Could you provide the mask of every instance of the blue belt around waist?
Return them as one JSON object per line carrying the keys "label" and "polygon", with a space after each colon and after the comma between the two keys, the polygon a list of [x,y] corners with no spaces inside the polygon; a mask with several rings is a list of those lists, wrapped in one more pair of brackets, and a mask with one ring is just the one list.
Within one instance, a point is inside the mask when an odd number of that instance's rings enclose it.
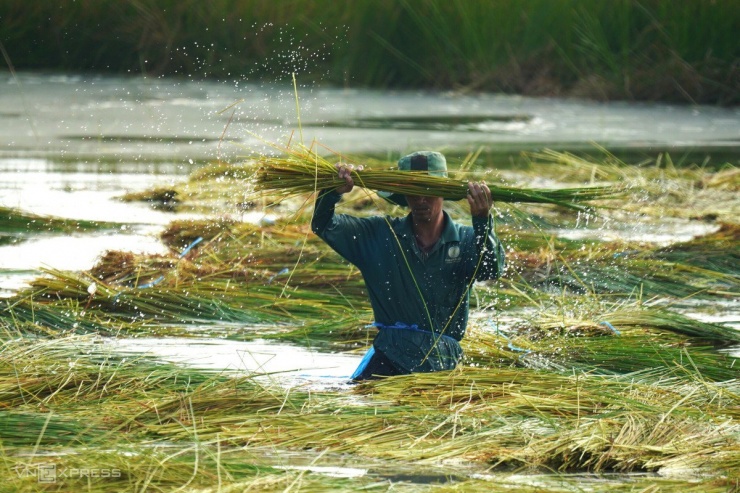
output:
{"label": "blue belt around waist", "polygon": [[[445,334],[440,334],[427,330],[421,329],[416,325],[409,325],[402,322],[397,322],[392,325],[387,325],[379,322],[375,322],[367,327],[377,327],[381,332],[385,329],[409,331],[416,332],[431,336],[434,340],[434,347],[442,340],[443,342],[442,346],[455,348],[455,354],[451,356],[456,363],[461,354],[460,345],[456,339]],[[359,376],[365,369],[375,353],[375,345],[373,345],[365,354],[356,370],[352,375],[353,379]],[[424,354],[424,361],[430,354]],[[420,371],[431,371],[430,369]],[[444,368],[434,368],[437,369],[446,369]],[[385,356],[392,356],[388,354]]]}
{"label": "blue belt around waist", "polygon": [[366,327],[375,327],[379,329],[401,329],[415,331],[434,335],[435,337],[439,337],[448,339],[449,341],[453,341],[457,342],[457,340],[448,335],[441,333],[437,333],[432,331],[421,329],[416,324],[410,325],[406,324],[402,322],[397,322],[393,325],[388,325],[377,322],[372,323]]}

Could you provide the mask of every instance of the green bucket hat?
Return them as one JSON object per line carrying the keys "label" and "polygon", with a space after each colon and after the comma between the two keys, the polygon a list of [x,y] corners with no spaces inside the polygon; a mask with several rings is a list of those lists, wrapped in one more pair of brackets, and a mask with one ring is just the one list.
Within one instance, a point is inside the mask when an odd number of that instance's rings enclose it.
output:
{"label": "green bucket hat", "polygon": [[[398,162],[398,169],[401,171],[413,171],[426,172],[430,175],[444,177],[448,177],[447,170],[446,159],[441,153],[434,151],[418,151],[401,158]],[[395,204],[406,207],[408,206],[405,196],[395,193],[379,191],[377,195]]]}

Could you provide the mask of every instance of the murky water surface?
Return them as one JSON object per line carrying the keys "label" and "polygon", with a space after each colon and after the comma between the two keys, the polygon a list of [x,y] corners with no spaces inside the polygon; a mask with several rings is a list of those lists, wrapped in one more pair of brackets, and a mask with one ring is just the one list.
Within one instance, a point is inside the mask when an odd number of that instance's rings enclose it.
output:
{"label": "murky water surface", "polygon": [[[89,157],[94,161],[108,158],[116,163],[132,159],[147,168],[147,161],[169,159],[177,163],[214,158],[219,152],[226,156],[242,155],[247,149],[262,147],[259,137],[282,142],[299,124],[293,87],[170,79],[21,74],[16,78],[0,71],[0,129],[3,135],[0,157],[18,156]],[[303,126],[303,141],[309,143],[314,139],[343,152],[401,153],[412,149],[448,147],[470,149],[486,144],[503,148],[527,148],[549,144],[573,148],[599,144],[607,147],[664,148],[677,152],[693,148],[724,150],[740,147],[740,109],[642,104],[585,102],[488,94],[465,96],[443,93],[351,90],[299,86],[300,120]]]}

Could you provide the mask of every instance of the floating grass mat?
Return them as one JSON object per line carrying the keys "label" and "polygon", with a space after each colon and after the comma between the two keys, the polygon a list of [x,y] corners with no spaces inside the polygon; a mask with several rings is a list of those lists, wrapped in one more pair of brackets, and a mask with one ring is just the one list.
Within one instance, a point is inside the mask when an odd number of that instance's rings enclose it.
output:
{"label": "floating grass mat", "polygon": [[152,189],[139,192],[128,192],[119,199],[125,202],[147,202],[154,210],[161,210],[169,212],[175,212],[182,201],[177,190],[167,187],[158,187]]}
{"label": "floating grass mat", "polygon": [[293,286],[311,287],[317,289],[330,287],[333,291],[341,284],[341,295],[354,298],[364,293],[359,272],[331,250],[324,242],[311,233],[308,225],[296,225],[281,223],[269,226],[261,226],[245,223],[230,224],[216,233],[206,221],[178,221],[171,224],[163,234],[164,241],[177,249],[198,238],[209,238],[197,234],[204,230],[211,232],[210,239],[206,239],[198,248],[197,255],[193,255],[193,261],[198,263],[198,270],[192,272],[201,280],[231,278],[238,281],[274,283],[279,284],[287,282]]}
{"label": "floating grass mat", "polygon": [[[222,285],[224,281],[231,281],[227,289],[235,290],[240,286],[248,287],[258,284],[318,289],[328,289],[331,296],[335,295],[362,303],[364,288],[359,271],[353,268],[313,234],[309,233],[308,227],[284,224],[265,226],[227,221],[185,220],[173,222],[162,234],[163,239],[174,252],[189,250],[186,256],[136,255],[129,252],[107,251],[89,273],[94,279],[103,283],[129,287],[147,286],[154,282],[166,286],[197,290],[199,285]],[[195,248],[189,248],[197,241]]]}
{"label": "floating grass mat", "polygon": [[485,308],[475,314],[463,343],[467,364],[480,365],[505,365],[546,369],[556,372],[570,372],[575,370],[624,373],[646,369],[665,368],[677,376],[722,381],[736,378],[737,358],[716,350],[721,347],[740,342],[740,331],[729,325],[703,322],[672,311],[666,308],[633,301],[614,303],[598,297],[568,296],[553,294],[549,298],[528,296],[531,303],[539,303],[536,310],[527,309],[509,313],[503,321],[499,321],[500,314],[489,314]]}
{"label": "floating grass mat", "polygon": [[628,373],[651,368],[665,368],[678,378],[720,382],[737,378],[738,372],[737,366],[740,362],[737,358],[717,352],[715,348],[692,345],[684,339],[661,336],[639,335],[632,335],[597,337],[580,337],[551,341],[553,347],[534,355],[544,355],[547,360],[548,351],[562,367],[570,369],[579,368],[583,371],[604,371],[622,373]]}
{"label": "floating grass mat", "polygon": [[[338,177],[335,165],[324,158],[305,149],[284,148],[283,151],[289,155],[285,158],[261,157],[253,162],[253,181],[256,192],[269,192],[279,197],[286,198],[327,189],[333,189],[344,184]],[[368,189],[405,195],[430,196],[442,197],[453,200],[463,200],[468,194],[468,181],[432,176],[424,172],[410,172],[391,169],[387,170],[358,167],[352,171],[355,184]],[[584,204],[592,201],[610,199],[622,196],[623,192],[619,188],[611,186],[600,186],[553,189],[530,189],[510,187],[489,184],[494,201],[509,203],[515,202],[526,203],[553,204],[580,210],[589,209]]]}
{"label": "floating grass mat", "polygon": [[630,196],[621,204],[622,209],[648,214],[656,218],[679,217],[688,219],[715,220],[737,224],[740,211],[740,200],[737,192],[740,188],[740,172],[737,167],[727,163],[714,170],[707,167],[705,163],[689,163],[675,164],[669,154],[661,154],[654,160],[650,160],[634,165],[628,165],[601,147],[597,149],[602,153],[601,160],[581,157],[570,153],[549,150],[528,154],[539,177],[543,174],[559,179],[620,181]]}
{"label": "floating grass mat", "polygon": [[[592,372],[599,374],[624,374],[647,370],[662,370],[660,378],[700,379],[717,382],[735,379],[737,375],[737,358],[718,352],[715,347],[693,345],[687,338],[668,334],[658,334],[645,331],[617,336],[604,328],[604,332],[598,334],[598,328],[588,327],[589,331],[596,335],[543,335],[526,325],[523,329],[497,333],[481,330],[472,330],[462,342],[465,353],[464,364],[484,367],[511,366],[546,370],[558,373],[572,374],[573,371]],[[583,332],[583,327],[576,327],[574,331]]]}
{"label": "floating grass mat", "polygon": [[178,286],[176,281],[167,284],[163,282],[146,288],[124,288],[105,284],[86,275],[48,269],[47,276],[34,280],[30,287],[13,298],[0,301],[0,318],[17,323],[33,323],[47,326],[57,331],[86,330],[96,331],[100,320],[135,322],[185,323],[234,322],[253,324],[285,322],[291,320],[319,319],[329,317],[339,319],[348,317],[355,309],[350,300],[330,298],[316,291],[260,282],[241,285],[230,280],[213,280],[203,283]]}
{"label": "floating grass mat", "polygon": [[289,219],[279,219],[269,224],[256,224],[221,218],[213,219],[199,219],[177,220],[171,222],[160,235],[163,242],[175,252],[179,252],[200,237],[204,242],[196,248],[201,249],[207,245],[233,254],[232,260],[238,260],[239,255],[252,254],[256,256],[269,257],[260,253],[262,249],[269,246],[288,248],[292,246],[308,246],[319,250],[330,251],[328,247],[311,232],[309,222],[295,221],[293,216]]}
{"label": "floating grass mat", "polygon": [[8,336],[30,335],[47,336],[57,336],[61,334],[76,334],[95,333],[103,335],[114,336],[120,333],[134,334],[149,333],[157,332],[146,328],[143,324],[134,322],[124,323],[94,312],[87,312],[78,303],[62,301],[50,304],[41,304],[27,301],[17,302],[10,302],[6,300],[0,300],[0,324]]}
{"label": "floating grass mat", "polygon": [[684,335],[702,341],[711,341],[718,345],[724,345],[740,342],[740,331],[728,325],[704,322],[659,307],[634,305],[618,308],[598,314],[596,321],[588,321],[581,319],[569,319],[561,315],[550,315],[542,311],[537,325],[543,329],[573,327],[580,329],[593,328],[613,327],[615,331],[623,332],[635,329],[643,329],[664,331]]}
{"label": "floating grass mat", "polygon": [[[361,401],[336,394],[272,388],[244,378],[230,379],[140,359],[121,359],[83,345],[91,339],[75,337],[64,340],[33,341],[18,339],[4,343],[0,365],[0,385],[5,401],[17,407],[43,405],[64,417],[85,416],[87,424],[105,423],[107,431],[97,442],[91,440],[81,455],[75,454],[81,463],[102,447],[99,465],[119,468],[130,478],[166,485],[181,474],[186,462],[194,483],[213,481],[220,464],[224,473],[233,469],[241,457],[244,470],[234,469],[234,475],[246,474],[259,451],[289,454],[291,450],[313,450],[355,458],[402,461],[408,465],[438,464],[446,459],[471,461],[499,466],[547,467],[570,471],[656,471],[681,466],[711,479],[736,465],[740,395],[735,382],[722,383],[683,381],[647,371],[614,378],[581,373],[568,375],[514,368],[460,368],[454,371],[389,378],[355,387]],[[49,458],[49,462],[76,465],[77,458]],[[137,444],[145,444],[148,452],[140,453]],[[111,453],[112,446],[124,453]]]}
{"label": "floating grass mat", "polygon": [[[498,473],[470,471],[465,465],[440,467],[396,461],[370,464],[349,462],[349,467],[341,466],[352,459],[346,457],[333,460],[331,456],[315,454],[316,462],[295,465],[294,454],[267,454],[262,458],[244,449],[229,448],[219,443],[208,442],[184,447],[167,447],[128,446],[119,452],[103,451],[80,451],[69,457],[62,451],[36,462],[20,456],[0,456],[6,469],[3,483],[7,491],[37,492],[42,491],[84,491],[94,493],[108,493],[112,491],[141,491],[142,484],[154,491],[167,492],[190,491],[200,493],[217,493],[242,491],[323,493],[327,491],[350,493],[360,491],[366,492],[431,493],[494,491],[515,491],[519,493],[569,493],[586,490],[597,493],[620,493],[676,491],[688,493],[728,493],[734,485],[734,479],[715,477],[701,479],[676,475],[602,473],[558,473],[551,471],[531,471]],[[37,477],[39,466],[53,468],[58,473],[53,487],[39,484]],[[77,473],[90,471],[90,464],[96,464],[98,477],[82,477]]]}
{"label": "floating grass mat", "polygon": [[325,324],[313,324],[312,320],[356,320],[345,330],[336,332],[344,342],[356,339],[357,315],[367,319],[368,304],[360,274],[307,231],[307,226],[280,224],[265,227],[223,220],[214,222],[202,221],[185,221],[173,223],[164,234],[174,251],[182,250],[180,243],[192,242],[196,234],[202,240],[193,248],[187,247],[187,255],[137,255],[127,252],[107,251],[89,272],[80,274],[51,270],[44,271],[46,275],[31,282],[31,287],[11,299],[1,302],[0,317],[11,322],[16,331],[36,333],[74,332],[127,333],[150,330],[167,333],[167,329],[154,327],[153,323],[203,323],[218,322],[256,324],[271,323],[286,323],[291,327],[301,326],[298,330],[304,340],[314,326],[323,343],[332,330],[324,330]]}
{"label": "floating grass mat", "polygon": [[[461,368],[455,371],[421,374],[363,382],[356,389],[361,394],[371,393],[375,399],[402,406],[417,405],[421,407],[458,410],[472,416],[479,412],[496,410],[499,417],[555,418],[604,417],[629,411],[662,414],[661,409],[674,409],[678,414],[711,421],[720,413],[720,422],[726,417],[737,417],[740,411],[735,405],[740,397],[738,381],[710,383],[677,379],[664,370],[647,370],[614,376],[575,372],[562,374],[539,370],[498,367],[482,368]],[[557,425],[557,421],[550,421],[551,426]]]}
{"label": "floating grass mat", "polygon": [[[54,339],[16,338],[4,341],[0,346],[0,399],[3,408],[14,409],[25,408],[61,411],[87,405],[99,406],[107,402],[138,397],[157,390],[179,385],[178,389],[182,390],[213,382],[216,376],[194,370],[158,362],[144,356],[134,357],[116,354],[105,348],[97,338],[71,335]],[[222,377],[221,382],[233,381]]]}
{"label": "floating grass mat", "polygon": [[530,330],[538,337],[569,335],[595,335],[602,334],[619,335],[623,333],[649,331],[674,333],[699,341],[709,341],[718,346],[740,342],[740,331],[728,325],[700,321],[654,304],[643,303],[639,301],[621,301],[617,303],[595,297],[582,297],[568,298],[559,293],[545,297],[541,297],[536,311],[530,313],[522,323],[521,330]]}
{"label": "floating grass mat", "polygon": [[713,233],[695,238],[689,241],[669,246],[658,250],[651,255],[656,258],[671,262],[678,262],[701,269],[723,273],[737,283],[740,283],[740,225],[721,223],[719,230]]}
{"label": "floating grass mat", "polygon": [[640,293],[645,297],[666,296],[680,299],[692,297],[705,298],[726,298],[740,296],[740,277],[734,275],[671,261],[656,259],[621,257],[601,260],[595,259],[582,260],[578,257],[566,260],[562,258],[548,259],[530,254],[517,254],[516,252],[511,255],[512,264],[519,260],[528,266],[519,268],[516,279],[540,290],[547,290],[555,287],[576,293],[587,294],[591,293],[630,296]]}
{"label": "floating grass mat", "polygon": [[29,213],[17,209],[0,206],[0,233],[24,234],[32,232],[65,233],[119,228],[121,224],[108,222],[58,218],[51,216],[46,216]]}
{"label": "floating grass mat", "polygon": [[657,247],[645,244],[618,241],[602,242],[593,240],[579,241],[551,237],[528,231],[499,228],[499,235],[514,249],[508,255],[509,271],[506,279],[525,283],[543,290],[555,286],[581,293],[596,293],[629,295],[642,292],[643,296],[702,297],[732,297],[740,294],[740,253],[738,229],[730,225],[723,225],[717,232],[667,247]]}
{"label": "floating grass mat", "polygon": [[[445,408],[459,416],[478,417],[477,425],[466,429],[464,419],[450,420],[439,432],[446,431],[449,439],[455,441],[455,434],[473,433],[477,445],[469,451],[469,456],[496,464],[517,463],[554,467],[560,470],[656,470],[671,464],[691,468],[703,468],[715,457],[723,457],[713,466],[721,469],[737,461],[738,446],[735,440],[740,430],[729,416],[737,416],[738,392],[737,383],[708,386],[709,395],[704,394],[704,382],[687,385],[682,381],[663,380],[659,386],[655,375],[633,374],[622,377],[598,377],[582,374],[558,377],[550,373],[500,368],[466,368],[456,372],[418,375],[363,383],[359,388],[379,399],[390,399],[396,406],[412,405]],[[727,398],[715,411],[711,409],[721,395]],[[503,429],[494,432],[491,428],[495,423]],[[697,432],[703,439],[693,442]],[[516,446],[517,434],[523,442]],[[671,412],[661,411],[662,405]]]}
{"label": "floating grass mat", "polygon": [[[59,475],[53,486],[72,485],[91,491],[140,490],[143,485],[176,489],[189,482],[205,487],[215,484],[222,473],[226,482],[258,477],[261,473],[272,474],[275,484],[285,485],[282,476],[294,479],[292,475],[269,466],[270,461],[257,462],[251,452],[221,446],[220,442],[202,443],[197,440],[198,426],[207,425],[207,416],[222,409],[238,414],[297,408],[304,404],[305,394],[286,392],[261,386],[250,378],[230,378],[155,362],[145,357],[126,357],[109,353],[96,339],[88,337],[71,337],[57,340],[16,339],[3,342],[0,361],[0,407],[8,406],[12,411],[0,409],[0,460],[8,471],[7,479],[15,486],[24,485],[30,490],[39,485],[35,473],[38,466],[57,467]],[[155,435],[148,435],[137,419],[165,424],[175,422],[194,431],[192,439],[180,444],[154,442]],[[72,472],[80,469],[104,471],[109,475],[79,476]],[[28,454],[32,448],[38,455]]]}
{"label": "floating grass mat", "polygon": [[159,187],[139,192],[132,192],[124,194],[120,199],[125,202],[144,202],[154,209],[172,212],[195,212],[215,214],[222,214],[226,211],[235,215],[246,213],[263,205],[252,200],[243,185],[244,177],[232,171],[240,169],[238,165],[228,165],[221,162],[217,162],[204,167],[203,170],[222,169],[226,168],[230,170],[220,174],[216,173],[210,174],[199,169],[193,172],[187,181],[177,183],[167,187]]}
{"label": "floating grass mat", "polygon": [[[236,446],[247,443],[256,450],[262,447],[307,448],[386,459],[437,462],[447,459],[484,461],[495,465],[544,466],[563,470],[620,471],[658,470],[671,462],[715,472],[733,462],[740,427],[732,421],[732,407],[738,404],[737,389],[718,387],[706,390],[703,383],[689,389],[683,382],[658,388],[640,384],[635,374],[622,381],[580,375],[569,377],[522,370],[510,371],[502,370],[472,371],[466,370],[402,377],[363,384],[359,390],[372,394],[374,404],[363,409],[345,405],[339,413],[324,404],[300,409],[300,413],[284,409],[278,414],[254,416],[213,416],[208,426],[199,428],[200,439],[212,439],[217,436]],[[172,440],[187,440],[188,430],[173,423],[163,424],[151,423],[151,429]],[[636,420],[640,422],[640,434],[633,434],[615,442],[609,439],[619,435],[619,429],[629,429]],[[567,443],[571,445],[569,455],[557,451]],[[686,439],[700,432],[701,440]],[[603,452],[609,460],[596,460]]]}
{"label": "floating grass mat", "polygon": [[550,278],[547,282],[596,293],[625,294],[642,293],[643,296],[668,296],[676,298],[701,297],[735,297],[740,295],[740,277],[689,265],[655,259],[650,260],[640,259],[626,259],[617,261],[609,266],[583,267],[573,270],[570,265],[562,267],[557,275]]}
{"label": "floating grass mat", "polygon": [[120,228],[120,224],[107,222],[58,218],[51,216],[46,216],[29,213],[17,209],[0,206],[0,245],[11,244],[23,240],[31,233],[76,233]]}
{"label": "floating grass mat", "polygon": [[15,447],[24,447],[31,448],[39,445],[44,446],[62,446],[81,445],[104,432],[102,428],[92,429],[82,420],[77,420],[66,417],[56,416],[52,413],[43,414],[39,413],[11,411],[0,410],[0,448]]}
{"label": "floating grass mat", "polygon": [[[119,450],[76,450],[73,455],[62,449],[51,449],[48,455],[32,459],[18,455],[0,455],[5,470],[3,491],[39,492],[44,491],[82,491],[96,493],[151,491],[164,492],[186,491],[204,493],[210,492],[217,493],[243,491],[283,492],[294,491],[319,493],[329,491],[343,492],[362,491],[386,492],[390,482],[381,478],[359,478],[352,474],[358,470],[317,464],[305,467],[292,467],[289,457],[282,457],[278,454],[258,456],[247,450],[230,448],[219,443],[195,443],[155,447],[145,444],[116,444]],[[393,491],[418,491],[418,487],[400,483]],[[49,484],[39,483],[38,473],[49,474]],[[342,477],[341,473],[349,471],[348,477]],[[479,484],[484,485],[489,483],[480,479]]]}

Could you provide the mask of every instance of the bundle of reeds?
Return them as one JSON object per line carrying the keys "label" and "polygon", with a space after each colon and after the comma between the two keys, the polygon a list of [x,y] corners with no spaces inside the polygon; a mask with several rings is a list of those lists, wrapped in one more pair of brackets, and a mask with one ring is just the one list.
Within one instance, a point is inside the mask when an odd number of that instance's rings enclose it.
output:
{"label": "bundle of reeds", "polygon": [[[290,155],[284,158],[264,156],[254,161],[253,166],[254,170],[253,178],[255,190],[272,193],[279,197],[286,198],[301,194],[336,188],[344,183],[338,178],[336,166],[319,155],[301,149],[297,150],[290,148],[285,150]],[[452,200],[460,200],[466,198],[468,191],[468,181],[430,175],[424,172],[412,172],[393,169],[378,169],[358,167],[352,171],[355,185],[374,190],[406,195],[443,197]],[[488,183],[493,200],[498,202],[552,204],[580,210],[588,209],[584,203],[601,199],[611,199],[619,196],[623,193],[619,188],[611,186],[598,186],[552,189],[507,187]]]}

